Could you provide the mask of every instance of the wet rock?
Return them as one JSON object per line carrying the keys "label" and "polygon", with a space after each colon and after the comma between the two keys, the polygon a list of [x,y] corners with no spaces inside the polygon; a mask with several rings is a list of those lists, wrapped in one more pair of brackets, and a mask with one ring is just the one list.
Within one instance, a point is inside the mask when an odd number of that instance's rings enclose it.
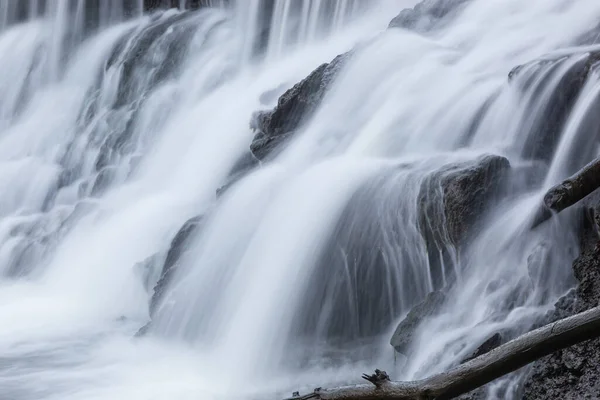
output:
{"label": "wet rock", "polygon": [[264,92],[260,95],[259,100],[262,105],[270,105],[278,100],[279,97],[285,93],[287,86],[286,84],[281,84],[275,88],[268,90]]}
{"label": "wet rock", "polygon": [[[597,66],[600,59],[600,52],[580,53],[563,54],[539,60],[515,67],[509,74],[509,81],[513,82],[524,92],[529,92],[527,97],[531,99],[526,106],[528,110],[527,115],[534,116],[532,128],[528,134],[522,150],[522,156],[527,159],[542,160],[546,162],[551,162],[562,132],[568,118],[587,80],[591,70]],[[598,131],[597,120],[590,121],[590,130]],[[589,160],[581,154],[578,159]],[[565,73],[564,67],[572,64]]]}
{"label": "wet rock", "polygon": [[251,152],[247,152],[237,161],[229,173],[229,175],[225,184],[217,189],[216,193],[217,197],[222,196],[228,189],[245,176],[256,167],[259,166],[260,162]]}
{"label": "wet rock", "polygon": [[461,361],[461,364],[471,360],[489,352],[502,344],[504,340],[502,335],[498,332],[493,335],[487,339],[468,357]]}
{"label": "wet rock", "polygon": [[478,159],[475,164],[470,165],[458,166],[455,171],[449,173],[442,180],[442,184],[444,196],[444,204],[446,223],[451,240],[456,244],[462,243],[477,224],[479,219],[487,209],[492,198],[499,190],[510,167],[509,161],[504,157],[492,155],[487,155]]}
{"label": "wet rock", "polygon": [[365,182],[350,198],[338,218],[335,226],[324,245],[309,279],[310,296],[304,296],[293,329],[298,335],[313,338],[317,335],[327,341],[327,345],[337,349],[341,343],[352,343],[377,336],[392,325],[414,305],[425,298],[430,291],[426,256],[421,234],[415,220],[414,197],[420,186],[422,171],[410,171],[408,166],[397,166]]}
{"label": "wet rock", "polygon": [[175,74],[180,68],[188,46],[193,38],[196,25],[190,13],[183,13],[163,18],[157,19],[137,34],[133,46],[126,41],[118,46],[108,62],[108,67],[117,62],[121,64],[122,72],[115,106],[119,107],[136,101],[144,91],[149,91]]}
{"label": "wet rock", "polygon": [[413,30],[422,33],[430,31],[434,29],[442,27],[456,17],[472,0],[423,0],[412,8],[404,10],[389,23],[389,28],[401,28]]}
{"label": "wet rock", "polygon": [[484,214],[488,211],[495,197],[499,194],[509,175],[510,163],[505,157],[494,155],[484,155],[472,161],[447,165],[430,175],[424,180],[418,197],[420,230],[427,247],[427,252],[434,288],[440,288],[448,278],[444,271],[456,262],[457,251],[481,229]]}
{"label": "wet rock", "polygon": [[446,294],[441,291],[436,291],[429,294],[424,301],[415,306],[400,323],[396,329],[390,341],[390,343],[397,352],[407,356],[414,338],[415,333],[422,322],[429,318],[438,314],[446,298]]}
{"label": "wet rock", "polygon": [[[600,339],[595,339],[564,349],[542,359],[533,364],[531,372],[523,384],[523,399],[532,400],[555,398],[570,399],[596,399],[600,390]],[[573,262],[573,269],[579,285],[556,303],[554,311],[548,315],[548,322],[578,313],[598,305],[600,298],[600,252],[597,246],[598,242],[598,235],[593,225],[593,221],[588,221],[583,225],[581,243],[581,255]]]}
{"label": "wet rock", "polygon": [[[151,11],[160,8],[179,8],[182,4],[180,0],[144,0],[144,9],[147,11]],[[195,10],[203,7],[212,6],[219,2],[212,0],[185,0],[183,4],[183,8],[189,10]],[[221,2],[224,4],[228,2],[228,0],[222,0]]]}
{"label": "wet rock", "polygon": [[448,253],[448,246],[459,248],[479,229],[482,222],[482,217],[503,185],[510,169],[510,162],[504,157],[493,155],[484,155],[473,161],[469,162],[448,165],[431,175],[424,181],[419,195],[420,219],[421,230],[427,244],[433,278],[437,279],[435,271],[445,265],[452,262]]}
{"label": "wet rock", "polygon": [[[160,272],[160,276],[154,287],[154,291],[150,301],[149,312],[151,320],[145,325],[139,329],[135,335],[137,337],[143,336],[149,332],[152,326],[152,319],[170,283],[178,268],[181,257],[188,251],[187,247],[194,233],[197,231],[203,220],[202,216],[197,216],[190,219],[184,223],[171,242],[169,249],[164,260],[164,263]],[[155,261],[157,257],[165,257],[160,255],[154,255],[140,264],[137,268],[144,267],[147,263]]]}
{"label": "wet rock", "polygon": [[156,274],[161,272],[158,266],[162,267],[164,264],[165,256],[164,251],[160,253],[156,253],[139,262],[134,265],[134,269],[139,276],[146,290],[149,292],[154,289],[152,288],[160,277]]}
{"label": "wet rock", "polygon": [[349,57],[351,53],[346,53],[336,57],[333,61],[321,65],[308,76],[281,95],[275,108],[269,111],[259,111],[253,115],[250,125],[257,133],[250,147],[252,152],[257,159],[263,160],[277,148],[289,140],[295,130],[299,128],[316,110],[321,103],[327,91],[331,86],[337,74]]}
{"label": "wet rock", "polygon": [[167,287],[175,273],[179,264],[179,260],[186,251],[192,234],[197,230],[202,221],[202,216],[196,216],[185,222],[172,241],[163,266],[160,278],[154,288],[154,292],[150,304],[150,315],[153,315]]}

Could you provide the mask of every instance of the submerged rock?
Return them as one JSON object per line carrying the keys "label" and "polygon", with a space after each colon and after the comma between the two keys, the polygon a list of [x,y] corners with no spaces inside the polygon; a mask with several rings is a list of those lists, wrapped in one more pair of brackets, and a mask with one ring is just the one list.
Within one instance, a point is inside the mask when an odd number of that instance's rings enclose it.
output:
{"label": "submerged rock", "polygon": [[217,197],[222,196],[228,189],[245,176],[261,163],[250,151],[241,156],[238,160],[234,165],[229,173],[226,183],[217,189],[216,192]]}
{"label": "submerged rock", "polygon": [[423,0],[412,8],[405,9],[389,23],[389,28],[403,28],[413,30],[421,33],[429,31],[433,29],[438,28],[448,23],[460,13],[471,0]]}
{"label": "submerged rock", "polygon": [[187,247],[192,236],[198,229],[203,220],[201,216],[196,216],[185,222],[172,240],[160,273],[160,277],[154,287],[154,291],[150,301],[149,312],[151,320],[145,325],[139,329],[135,336],[138,337],[143,336],[149,331],[152,326],[152,319],[166,291],[168,286],[176,272],[178,268],[180,258],[188,251]]}
{"label": "submerged rock", "polygon": [[480,356],[489,352],[502,344],[504,340],[502,335],[498,332],[493,335],[487,339],[468,357],[464,359],[461,363],[464,363],[469,361]]}
{"label": "submerged rock", "polygon": [[154,288],[154,292],[150,304],[150,315],[153,316],[159,303],[176,271],[182,256],[186,252],[189,241],[192,235],[198,228],[202,221],[202,216],[196,216],[185,222],[171,242],[162,270],[160,278]]}
{"label": "submerged rock", "polygon": [[[179,8],[182,4],[181,0],[143,0],[144,8],[147,12],[153,10],[160,8]],[[206,0],[184,0],[183,5],[184,9],[191,10],[195,10],[204,7],[211,6],[217,3],[216,1]],[[229,0],[223,0],[221,1],[224,5],[229,2]]]}
{"label": "submerged rock", "polygon": [[307,77],[280,96],[275,108],[269,111],[261,111],[254,114],[251,121],[251,128],[255,129],[257,133],[250,147],[252,152],[257,159],[263,160],[292,136],[293,132],[297,129],[316,111],[339,71],[351,56],[349,52],[338,56],[329,63],[322,64]]}
{"label": "submerged rock", "polygon": [[414,336],[421,323],[425,320],[439,313],[442,306],[446,299],[446,294],[441,291],[436,291],[429,294],[424,301],[413,307],[404,319],[400,323],[397,327],[390,341],[390,343],[397,352],[407,356],[414,339]]}

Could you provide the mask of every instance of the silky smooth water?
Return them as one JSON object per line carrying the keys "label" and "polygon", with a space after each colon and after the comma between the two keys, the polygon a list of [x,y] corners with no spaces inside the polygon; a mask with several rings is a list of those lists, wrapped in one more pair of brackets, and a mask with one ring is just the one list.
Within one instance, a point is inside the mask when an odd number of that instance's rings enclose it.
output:
{"label": "silky smooth water", "polygon": [[[192,12],[171,10],[142,15],[140,1],[129,7],[106,1],[96,12],[83,1],[31,2],[22,14],[11,0],[0,7],[0,184],[0,324],[0,399],[228,399],[277,398],[296,390],[358,381],[360,374],[379,366],[399,380],[423,377],[455,365],[495,331],[516,335],[530,328],[573,283],[569,265],[576,254],[575,227],[567,214],[532,232],[526,225],[545,188],[570,174],[596,154],[595,147],[574,163],[572,153],[587,139],[599,88],[593,72],[552,151],[540,160],[525,151],[530,136],[537,135],[545,108],[560,79],[577,61],[576,57],[531,66],[509,82],[511,68],[575,44],[577,38],[594,27],[600,15],[600,3],[594,0],[474,0],[455,18],[422,33],[385,27],[399,11],[417,1],[236,1]],[[508,157],[514,171],[527,171],[533,163],[544,162],[540,179],[507,187],[505,195],[483,219],[484,230],[461,253],[445,242],[443,264],[434,268],[419,230],[418,195],[424,180],[455,162],[468,163],[489,152]],[[290,87],[321,64],[355,47],[353,54],[315,114],[276,158],[254,169],[217,198],[216,190],[228,181],[229,172],[246,153],[254,135],[248,124],[253,112],[275,106],[263,93]],[[170,241],[188,218],[204,216],[158,309],[148,336],[134,339],[135,332],[149,320],[148,304]],[[443,313],[419,326],[410,359],[396,359],[388,341],[397,322],[426,294],[443,286],[449,290]],[[491,386],[489,396],[515,397],[519,376],[511,376]],[[545,275],[531,282],[526,261],[534,251],[541,256]]]}

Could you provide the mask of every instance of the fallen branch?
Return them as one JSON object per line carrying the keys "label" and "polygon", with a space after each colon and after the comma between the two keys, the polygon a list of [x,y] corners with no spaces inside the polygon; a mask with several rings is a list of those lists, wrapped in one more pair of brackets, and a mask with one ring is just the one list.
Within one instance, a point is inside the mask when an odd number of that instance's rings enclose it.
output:
{"label": "fallen branch", "polygon": [[548,219],[555,213],[558,213],[567,208],[575,204],[587,196],[600,187],[600,158],[598,158],[588,164],[568,179],[548,190],[545,194],[543,204],[534,219],[532,226],[533,229]]}
{"label": "fallen branch", "polygon": [[400,400],[449,399],[471,391],[545,356],[583,341],[600,337],[600,306],[587,311],[544,326],[521,336],[489,352],[447,371],[422,380],[406,382],[391,381],[385,372],[377,370],[374,375],[363,375],[363,378],[369,380],[371,384],[362,384],[326,389],[317,388],[313,393],[301,397],[297,392],[290,400],[303,400],[308,399],[329,400]]}

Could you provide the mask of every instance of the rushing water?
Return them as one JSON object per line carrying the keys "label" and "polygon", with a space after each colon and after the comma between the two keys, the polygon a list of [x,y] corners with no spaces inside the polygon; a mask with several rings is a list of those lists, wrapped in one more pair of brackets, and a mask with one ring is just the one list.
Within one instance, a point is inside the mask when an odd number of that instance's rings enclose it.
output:
{"label": "rushing water", "polygon": [[[10,400],[57,399],[227,399],[276,398],[293,390],[357,380],[358,374],[379,366],[400,380],[423,377],[455,365],[495,331],[515,335],[530,328],[573,283],[569,266],[576,253],[575,229],[568,214],[532,232],[527,224],[544,189],[580,167],[596,154],[596,146],[581,144],[593,140],[598,126],[594,113],[600,90],[594,69],[568,119],[556,125],[548,150],[535,142],[547,129],[544,117],[565,75],[582,62],[567,49],[595,26],[600,16],[600,3],[595,0],[474,0],[456,18],[426,24],[427,30],[385,29],[392,18],[416,0],[216,1],[196,12],[172,10],[142,14],[143,2],[65,0],[29,1],[5,0],[0,5],[0,263],[0,398]],[[448,244],[442,265],[432,266],[419,230],[418,195],[423,181],[450,163],[469,162],[488,152],[507,156],[515,172],[539,171],[533,179],[512,182],[501,202],[485,216],[483,232],[460,254]],[[251,115],[276,103],[263,94],[291,87],[319,65],[357,46],[315,114],[276,158],[256,168],[218,198],[214,195],[252,142]],[[148,320],[149,300],[171,239],[187,219],[204,216],[145,338],[132,337]],[[426,321],[418,330],[410,358],[396,361],[388,342],[397,321],[432,290],[450,285],[443,313]],[[514,375],[491,386],[490,397],[512,398],[518,379]],[[528,257],[534,252],[544,269],[529,285]],[[509,82],[511,68],[549,54],[548,59],[526,66]]]}

